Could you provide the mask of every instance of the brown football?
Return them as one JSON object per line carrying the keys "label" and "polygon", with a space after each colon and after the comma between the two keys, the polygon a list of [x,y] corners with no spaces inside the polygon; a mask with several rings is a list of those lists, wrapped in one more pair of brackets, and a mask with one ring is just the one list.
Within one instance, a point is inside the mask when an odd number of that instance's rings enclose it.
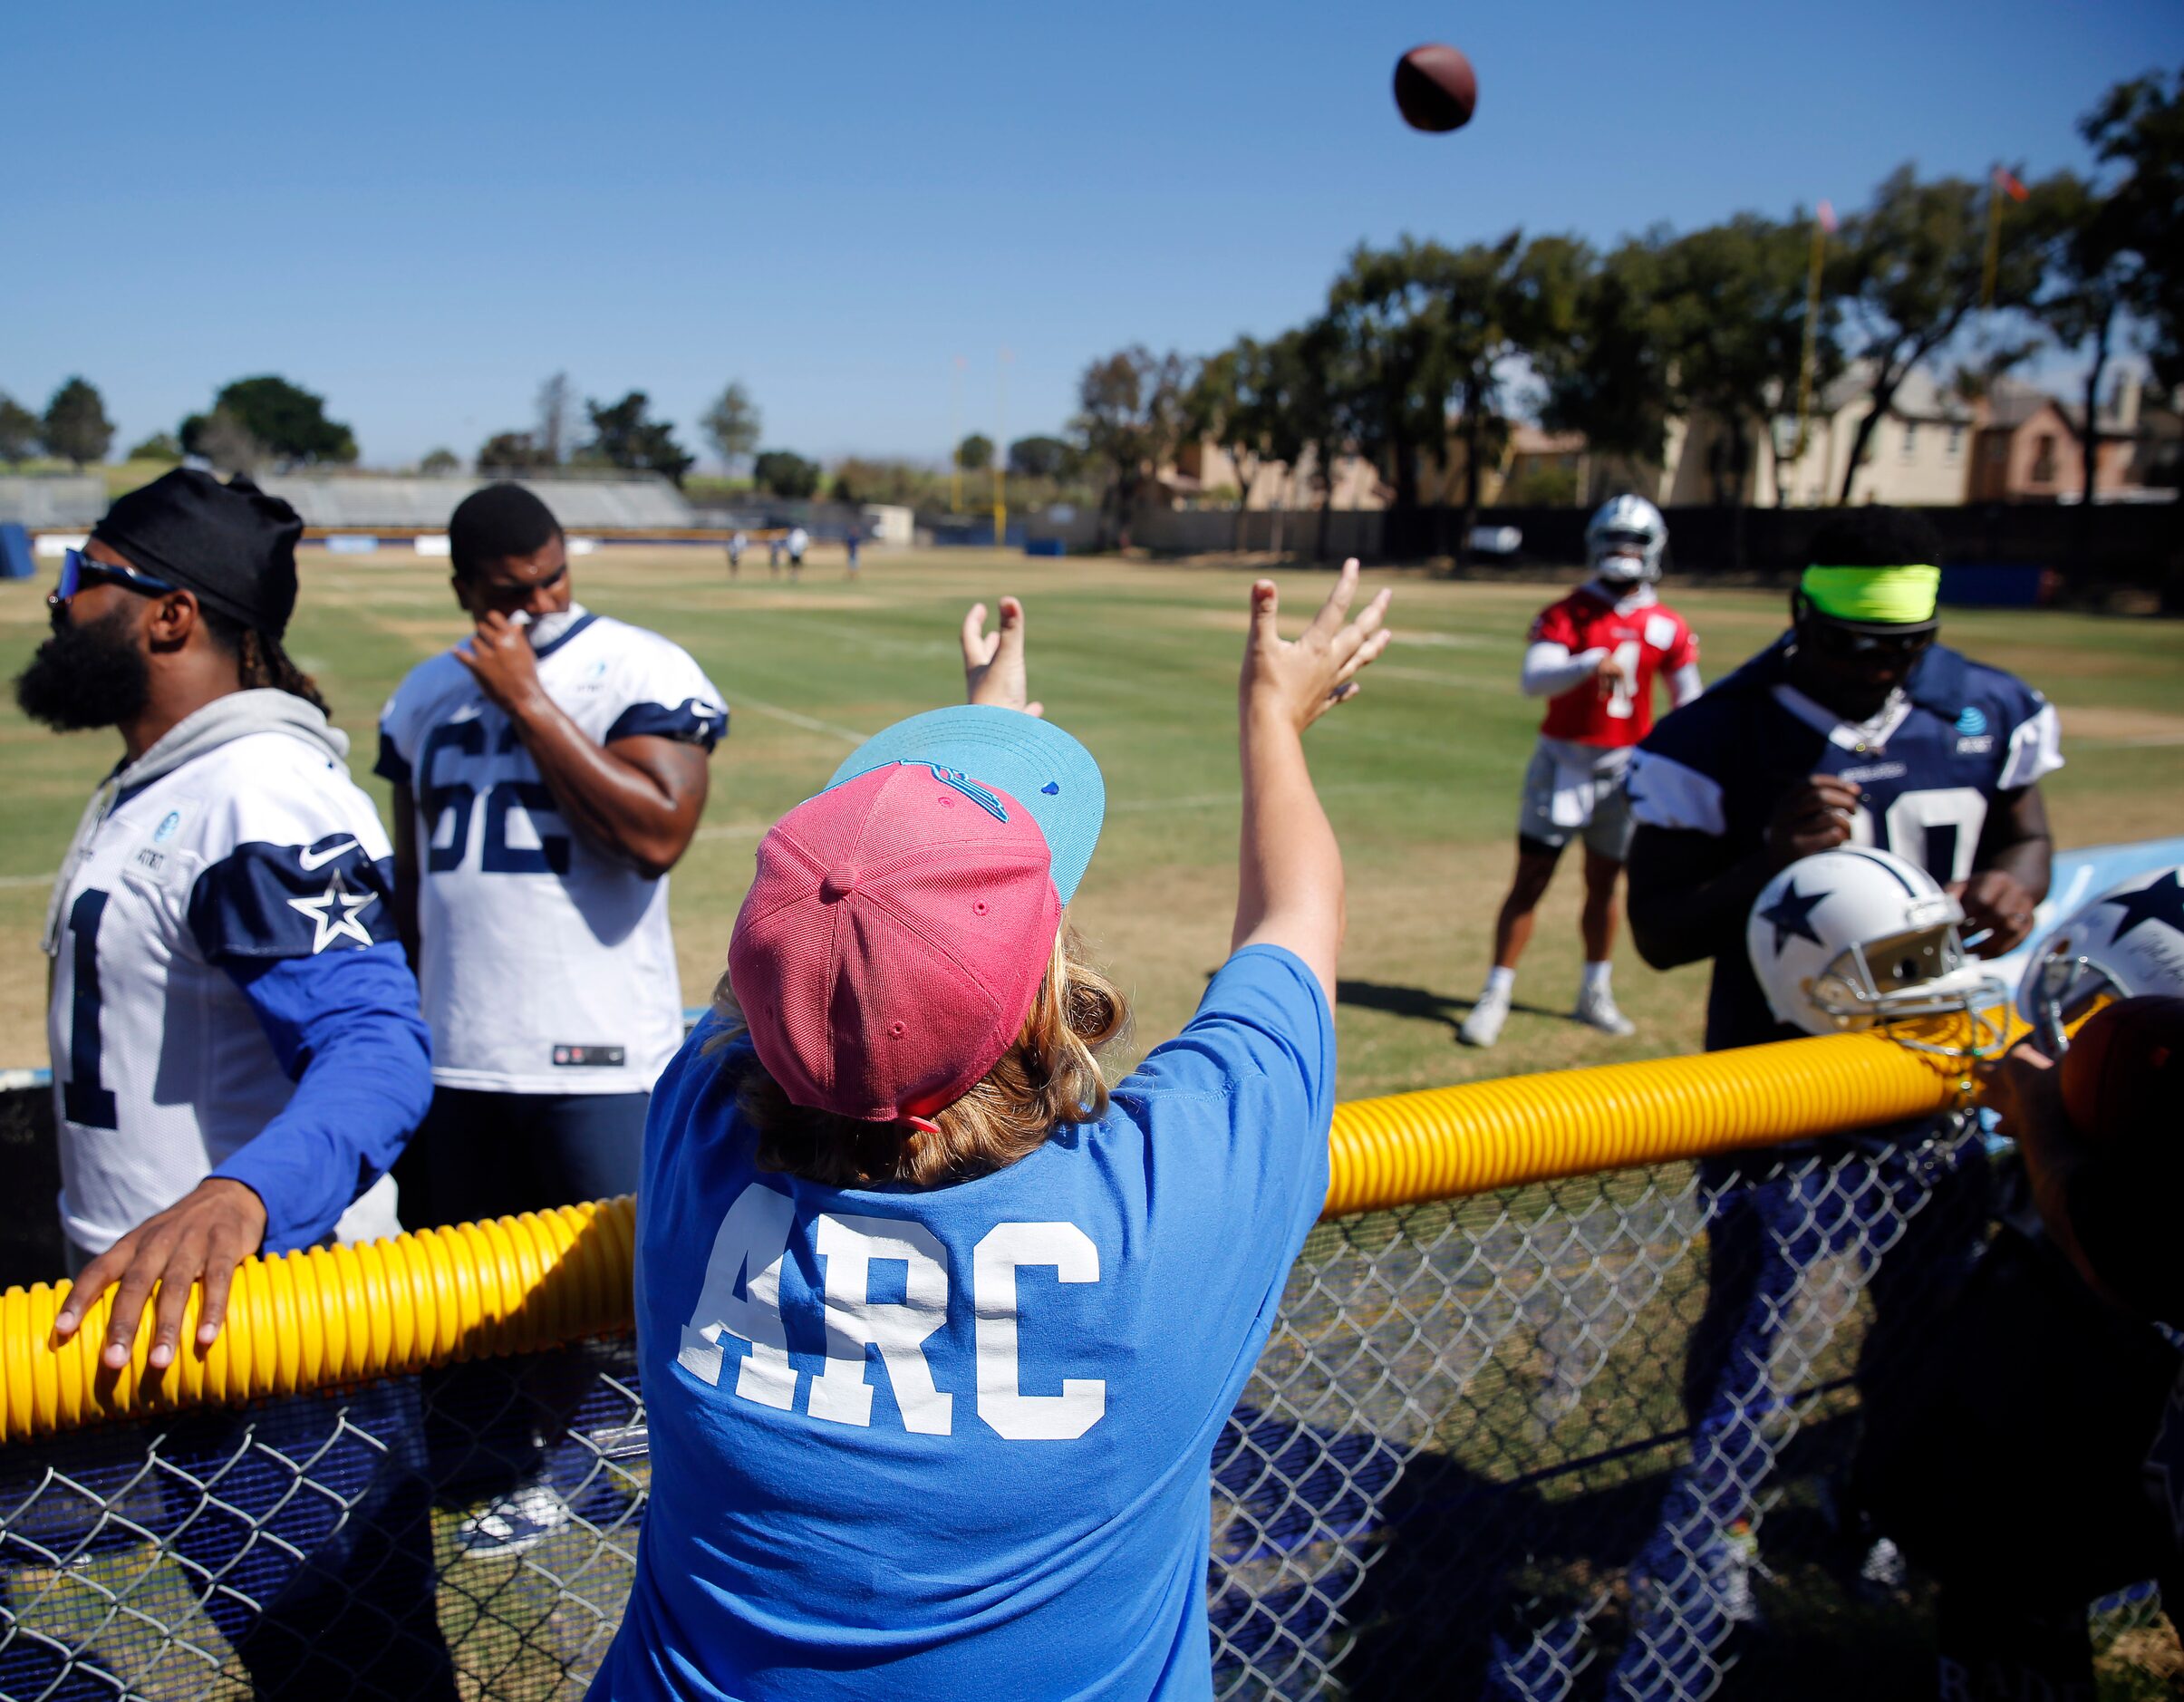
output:
{"label": "brown football", "polygon": [[1442,44],[1426,44],[1412,49],[1399,59],[1394,76],[1394,97],[1403,118],[1414,128],[1427,132],[1447,132],[1468,123],[1474,111],[1477,91],[1476,76],[1469,59],[1459,49]]}
{"label": "brown football", "polygon": [[2098,1011],[2079,1028],[2060,1064],[2060,1088],[2066,1114],[2079,1133],[2096,1144],[2130,1144],[2156,1137],[2156,1130],[2176,1128],[2179,1101],[2184,1099],[2184,997],[2142,996],[2120,1001]]}

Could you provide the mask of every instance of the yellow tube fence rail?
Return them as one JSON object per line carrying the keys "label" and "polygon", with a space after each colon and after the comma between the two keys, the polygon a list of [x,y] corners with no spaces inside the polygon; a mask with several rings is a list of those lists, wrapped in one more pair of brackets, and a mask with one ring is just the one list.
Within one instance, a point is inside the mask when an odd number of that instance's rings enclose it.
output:
{"label": "yellow tube fence rail", "polygon": [[[69,1342],[55,1344],[52,1325],[67,1284],[12,1288],[0,1297],[0,1446],[113,1419],[209,1405],[234,1405],[469,1359],[528,1351],[630,1327],[634,1207],[629,1198],[246,1261],[236,1275],[226,1328],[209,1350],[192,1349],[198,1295],[188,1303],[181,1359],[163,1375],[149,1371],[149,1319],[129,1367],[114,1373],[97,1364],[111,1297],[101,1300]],[[1802,1040],[1720,1053],[1526,1076],[1344,1103],[1334,1113],[1328,1216],[1335,1216],[1841,1132],[1920,1117],[1963,1103],[1971,1088],[1965,1062],[1867,1034]]]}

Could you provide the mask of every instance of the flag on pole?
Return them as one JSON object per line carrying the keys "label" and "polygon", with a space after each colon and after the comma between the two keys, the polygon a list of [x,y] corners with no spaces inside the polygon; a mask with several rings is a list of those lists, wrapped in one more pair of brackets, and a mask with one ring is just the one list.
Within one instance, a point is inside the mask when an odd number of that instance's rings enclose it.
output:
{"label": "flag on pole", "polygon": [[2022,203],[2029,198],[2029,189],[2008,169],[1997,166],[1995,169],[1993,179],[1996,188],[2014,200]]}
{"label": "flag on pole", "polygon": [[1840,222],[1830,200],[1823,198],[1818,204],[1816,217],[1822,230],[1830,235],[1835,234],[1840,228]]}

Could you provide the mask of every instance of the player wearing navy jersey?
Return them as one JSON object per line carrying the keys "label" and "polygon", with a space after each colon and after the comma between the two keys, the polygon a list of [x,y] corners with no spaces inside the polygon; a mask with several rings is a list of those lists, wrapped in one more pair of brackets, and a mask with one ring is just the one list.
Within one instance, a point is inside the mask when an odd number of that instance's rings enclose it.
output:
{"label": "player wearing navy jersey", "polygon": [[[1657,968],[1713,958],[1706,1042],[1709,1049],[1788,1037],[1761,997],[1742,945],[1750,904],[1774,873],[1803,856],[1841,844],[1875,845],[1920,866],[1960,898],[1977,953],[1996,957],[2025,940],[2047,885],[2051,844],[2038,780],[2062,765],[2057,717],[2038,691],[1937,643],[1936,568],[1925,565],[1885,592],[1872,585],[1879,565],[1854,560],[1808,569],[1793,602],[1793,629],[1692,705],[1667,717],[1634,755],[1628,785],[1636,824],[1629,869],[1630,923],[1642,954]],[[1922,526],[1883,511],[1831,527],[1815,541],[1815,555],[1856,557],[1933,550]]]}
{"label": "player wearing navy jersey", "polygon": [[[474,1220],[633,1192],[651,1087],[682,1040],[681,997],[669,918],[668,872],[687,849],[708,796],[708,758],[729,719],[720,693],[688,654],[661,635],[591,613],[574,601],[563,532],[546,505],[521,486],[497,483],[466,498],[449,525],[455,595],[475,628],[461,643],[420,664],[400,684],[382,714],[379,772],[395,784],[396,913],[412,941],[435,1053],[433,1107],[399,1173],[411,1226]],[[513,1547],[563,1516],[550,1497],[527,1493],[522,1504],[488,1512]],[[492,1530],[467,1531],[468,1552],[490,1544]]]}
{"label": "player wearing navy jersey", "polygon": [[[54,633],[15,683],[24,711],[56,729],[116,727],[124,759],[94,794],[57,877],[48,918],[53,1093],[63,1184],[59,1207],[75,1280],[55,1320],[65,1340],[112,1288],[101,1363],[122,1368],[150,1306],[154,1372],[217,1340],[237,1263],[250,1253],[302,1248],[329,1237],[350,1204],[389,1167],[428,1102],[429,1044],[413,980],[391,924],[389,846],[375,813],[345,769],[346,741],[278,642],[295,600],[295,512],[248,484],[180,469],[114,503],[50,598]],[[402,1456],[415,1426],[415,1390],[391,1386],[355,1396],[355,1421],[391,1445],[355,1465],[358,1497],[338,1530],[294,1501],[288,1477],[241,1470],[222,1480],[223,1513],[205,1517],[190,1483],[155,1497],[178,1527],[167,1534],[184,1566],[217,1578],[237,1564],[236,1519],[257,1527],[260,1553],[204,1602],[265,1695],[454,1694],[431,1603],[428,1509]],[[297,1458],[343,1448],[354,1432],[328,1400],[271,1421]],[[0,1658],[0,1692],[77,1694],[32,1639]],[[239,1455],[248,1419],[218,1417],[198,1427]],[[185,1343],[186,1301],[201,1282],[195,1328]]]}
{"label": "player wearing navy jersey", "polygon": [[[1641,954],[1657,968],[1713,959],[1705,1042],[1710,1050],[1793,1037],[1802,1030],[1778,1023],[1754,976],[1745,942],[1754,902],[1777,872],[1837,845],[1874,845],[1925,869],[1962,904],[1969,949],[1991,958],[2022,942],[2048,885],[2051,846],[2038,780],[2062,764],[2055,712],[2034,690],[1938,644],[1938,540],[1925,521],[1881,508],[1855,512],[1821,530],[1792,604],[1793,626],[1783,638],[1662,722],[1634,756],[1628,784],[1636,827],[1628,868],[1630,923]],[[1708,1301],[1690,1344],[1684,1389],[1694,1428],[1693,1462],[1673,1482],[1659,1530],[1638,1570],[1651,1588],[1619,1674],[1635,1694],[1696,1670],[1710,1654],[1693,1627],[1728,1630],[1725,1542],[1735,1521],[1759,1519],[1758,1492],[1778,1446],[1766,1364],[1805,1272],[1848,1251],[1868,1260],[1876,1315],[1862,1359],[1878,1368],[1917,1328],[1967,1262],[1987,1216],[1986,1172],[1974,1127],[1954,1117],[1892,1134],[1879,1145],[1849,1198],[1839,1165],[1786,1163],[1778,1153],[1708,1162],[1700,1172],[1709,1199]],[[1805,895],[1792,885],[1769,922],[1795,932]]]}

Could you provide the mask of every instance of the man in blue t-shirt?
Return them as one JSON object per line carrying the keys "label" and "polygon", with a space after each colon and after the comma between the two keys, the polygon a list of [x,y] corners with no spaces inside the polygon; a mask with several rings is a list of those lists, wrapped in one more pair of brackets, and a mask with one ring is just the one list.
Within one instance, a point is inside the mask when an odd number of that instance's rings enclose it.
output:
{"label": "man in blue t-shirt", "polygon": [[767,835],[730,947],[726,994],[661,1078],[648,1126],[636,1252],[639,1357],[648,1403],[654,1489],[626,1616],[593,1692],[605,1697],[1209,1697],[1207,1460],[1273,1323],[1288,1271],[1324,1202],[1336,1063],[1330,1003],[1343,916],[1340,855],[1307,771],[1300,736],[1386,646],[1385,591],[1350,622],[1356,563],[1296,643],[1277,636],[1273,585],[1255,585],[1242,695],[1242,859],[1232,952],[1186,1028],[1108,1094],[1095,1053],[1123,1025],[1123,996],[1081,958],[1062,911],[1087,865],[1104,811],[1104,781],[1088,753],[1026,703],[1020,607],[1005,601],[998,640],[974,608],[964,634],[971,706],[921,715],[880,733]]}

